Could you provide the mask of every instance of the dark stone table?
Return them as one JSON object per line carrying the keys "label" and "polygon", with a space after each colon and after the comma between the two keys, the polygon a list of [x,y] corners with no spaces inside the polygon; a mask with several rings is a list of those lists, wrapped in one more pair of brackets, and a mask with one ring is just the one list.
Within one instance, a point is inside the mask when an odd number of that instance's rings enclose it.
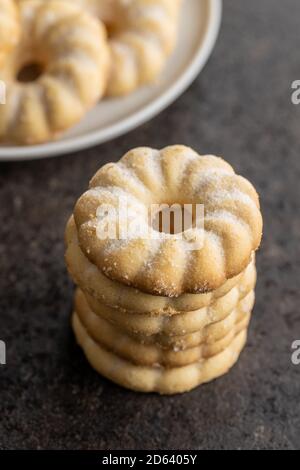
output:
{"label": "dark stone table", "polygon": [[[300,448],[300,367],[291,363],[291,343],[300,336],[300,249],[299,245],[300,223],[299,214],[300,192],[300,106],[291,104],[291,82],[300,78],[299,40],[300,2],[296,0],[225,0],[224,20],[218,44],[205,70],[189,90],[174,104],[154,120],[124,137],[90,150],[52,160],[0,165],[1,236],[0,241],[1,278],[0,283],[0,338],[7,344],[7,366],[0,366],[0,448],[41,449],[57,448],[62,449],[189,449]],[[236,367],[225,377],[182,396],[168,397],[137,394],[122,389],[99,376],[90,368],[76,344],[69,326],[73,288],[65,270],[63,237],[64,225],[76,199],[84,190],[90,177],[105,162],[116,160],[130,148],[142,145],[158,147],[176,143],[188,144],[202,152],[221,154],[256,185],[260,193],[265,223],[264,242],[258,260],[259,278],[256,304],[248,345]]]}

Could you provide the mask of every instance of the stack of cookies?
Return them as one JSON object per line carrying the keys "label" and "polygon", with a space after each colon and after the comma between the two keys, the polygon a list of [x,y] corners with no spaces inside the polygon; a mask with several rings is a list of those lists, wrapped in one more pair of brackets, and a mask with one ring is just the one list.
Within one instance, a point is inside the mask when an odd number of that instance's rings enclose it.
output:
{"label": "stack of cookies", "polygon": [[[257,193],[249,182],[236,174],[230,165],[219,157],[199,155],[191,149],[183,146],[171,146],[160,151],[147,148],[130,150],[117,164],[109,164],[100,169],[91,181],[89,189],[78,201],[66,229],[66,260],[69,271],[77,286],[72,323],[77,340],[92,366],[103,375],[125,387],[139,391],[167,394],[182,393],[226,373],[236,362],[246,342],[247,330],[254,302],[254,290],[256,281],[255,252],[261,243],[262,221]],[[191,225],[174,230],[174,207],[183,209],[201,204],[203,219],[191,217]],[[173,218],[167,229],[154,223],[153,205],[159,215],[167,206],[172,207]]]}

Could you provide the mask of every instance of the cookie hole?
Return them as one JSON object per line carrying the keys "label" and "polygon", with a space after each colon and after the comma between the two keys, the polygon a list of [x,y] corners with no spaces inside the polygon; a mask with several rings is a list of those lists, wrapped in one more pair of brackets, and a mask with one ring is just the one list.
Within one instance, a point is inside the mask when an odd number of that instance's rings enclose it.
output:
{"label": "cookie hole", "polygon": [[25,64],[19,71],[17,76],[17,80],[22,83],[30,83],[35,81],[43,74],[44,68],[42,64],[36,62],[32,62],[32,63]]}
{"label": "cookie hole", "polygon": [[95,2],[90,2],[94,15],[99,17],[98,18],[104,23],[107,33],[109,39],[119,32],[124,28],[124,19],[126,18],[128,5],[125,4],[129,2],[126,0],[124,3],[124,0],[116,2],[115,0],[103,0]]}
{"label": "cookie hole", "polygon": [[161,204],[156,211],[151,211],[151,225],[153,229],[159,232],[174,235],[181,233],[198,226],[203,213],[203,206],[200,204],[184,204],[186,205],[175,204],[171,205]]}
{"label": "cookie hole", "polygon": [[120,30],[119,25],[112,21],[107,20],[109,21],[105,21],[105,25],[108,39],[110,39],[116,35]]}

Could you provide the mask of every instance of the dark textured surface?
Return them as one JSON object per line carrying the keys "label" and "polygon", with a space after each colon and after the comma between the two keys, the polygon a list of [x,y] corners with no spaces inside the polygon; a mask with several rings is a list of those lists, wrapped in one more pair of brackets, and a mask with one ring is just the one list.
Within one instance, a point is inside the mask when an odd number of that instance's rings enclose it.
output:
{"label": "dark textured surface", "polygon": [[[80,449],[191,448],[300,448],[300,367],[291,364],[291,342],[300,337],[299,286],[300,272],[299,221],[300,181],[300,108],[291,104],[291,81],[300,79],[299,44],[300,1],[296,0],[225,0],[224,20],[218,44],[204,72],[190,89],[176,103],[147,125],[115,141],[81,153],[47,161],[0,165],[1,236],[0,241],[1,278],[0,283],[0,338],[7,342],[7,366],[0,366],[0,447],[33,449],[40,448]],[[69,325],[73,289],[65,271],[63,237],[64,225],[76,199],[86,187],[88,180],[102,163],[117,159],[129,148],[141,145],[160,147],[174,143],[185,143],[201,151],[221,154],[256,185],[261,195],[265,224],[264,243],[258,259],[259,277],[256,305],[248,345],[237,366],[225,377],[185,395],[169,398],[131,393],[110,383],[93,372],[76,346]]]}

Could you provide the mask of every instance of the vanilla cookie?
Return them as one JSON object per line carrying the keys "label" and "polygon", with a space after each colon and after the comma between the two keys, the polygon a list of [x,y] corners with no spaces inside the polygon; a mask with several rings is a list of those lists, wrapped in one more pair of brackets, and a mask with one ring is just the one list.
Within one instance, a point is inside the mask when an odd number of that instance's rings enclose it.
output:
{"label": "vanilla cookie", "polygon": [[223,317],[213,322],[206,314],[202,329],[192,330],[189,328],[180,330],[172,329],[172,333],[168,334],[171,328],[167,325],[180,316],[172,317],[165,317],[155,318],[144,323],[135,318],[135,322],[130,320],[130,315],[125,318],[123,313],[107,311],[106,309],[94,311],[92,307],[93,303],[90,298],[78,289],[75,296],[75,302],[79,313],[87,311],[86,302],[89,306],[89,310],[93,311],[98,317],[104,319],[108,322],[117,327],[124,333],[135,338],[136,340],[145,344],[156,344],[164,348],[171,348],[179,351],[198,346],[206,338],[208,342],[212,343],[221,339],[227,335],[231,329],[236,319],[236,309],[240,312],[251,312],[253,308],[255,297],[254,291],[250,291],[244,298],[240,300],[232,310],[227,312]]}
{"label": "vanilla cookie", "polygon": [[159,366],[154,367],[140,366],[136,365],[129,361],[121,358],[115,354],[107,350],[90,337],[76,315],[74,315],[72,321],[74,330],[78,343],[82,348],[88,360],[94,369],[101,374],[120,385],[130,389],[142,392],[157,392],[161,394],[174,394],[186,392],[198,386],[203,383],[208,382],[228,372],[231,367],[235,364],[246,342],[247,334],[246,330],[241,331],[234,339],[229,346],[220,353],[208,359],[202,360],[183,367],[166,368]]}
{"label": "vanilla cookie", "polygon": [[159,75],[163,69],[170,54],[174,49],[177,39],[179,14],[182,0],[70,0],[79,4],[95,15],[106,24],[109,34],[109,44],[111,56],[111,68],[106,95],[112,96],[125,95],[133,91],[141,85],[153,82]]}
{"label": "vanilla cookie", "polygon": [[197,343],[192,345],[188,343],[191,335],[168,338],[174,341],[169,347],[160,343],[160,338],[156,335],[149,337],[144,337],[140,335],[130,335],[123,331],[118,325],[114,325],[95,314],[88,305],[82,293],[77,293],[75,301],[75,313],[91,338],[92,338],[106,349],[138,365],[144,365],[149,366],[160,365],[166,367],[178,367],[194,363],[194,362],[209,358],[220,353],[229,346],[237,334],[248,326],[250,319],[253,302],[249,303],[249,307],[245,312],[245,302],[238,304],[236,308],[229,314],[225,320],[207,326],[194,335],[195,340],[197,336]]}
{"label": "vanilla cookie", "polygon": [[96,19],[76,6],[59,0],[42,1],[38,0],[22,0],[18,4],[21,34],[15,45],[0,64],[0,79],[6,83],[6,104],[0,107],[0,141],[13,142],[21,144],[36,144],[50,140],[79,121],[103,94],[106,86],[109,67],[109,53],[104,26]]}
{"label": "vanilla cookie", "polygon": [[[106,277],[150,294],[171,297],[178,297],[184,294],[196,294],[209,292],[218,289],[228,280],[240,274],[249,264],[253,252],[259,247],[262,234],[262,221],[258,196],[253,186],[244,178],[236,174],[230,165],[220,158],[211,155],[201,156],[186,146],[171,146],[160,151],[147,148],[140,148],[130,151],[117,163],[107,164],[98,171],[91,181],[89,190],[80,198],[75,207],[74,214],[80,246],[85,255]],[[154,227],[148,213],[155,207],[167,204],[183,208],[188,204],[204,207],[203,225],[195,225],[182,232],[176,233],[161,231]],[[108,217],[100,212],[107,207],[111,208]],[[108,227],[114,227],[114,235],[106,233]]]}
{"label": "vanilla cookie", "polygon": [[97,301],[112,308],[132,313],[151,315],[156,315],[162,312],[171,315],[184,312],[189,312],[201,309],[208,306],[216,299],[222,297],[238,284],[243,273],[227,281],[224,285],[212,292],[204,294],[184,294],[178,297],[165,297],[148,294],[109,279],[94,265],[88,259],[83,253],[79,245],[77,231],[73,217],[71,217],[68,222],[65,235],[66,243],[66,250],[65,259],[70,275],[76,284]]}
{"label": "vanilla cookie", "polygon": [[85,295],[90,307],[96,314],[109,321],[121,327],[128,332],[138,333],[147,336],[159,335],[176,336],[189,334],[197,332],[212,323],[217,324],[228,316],[244,298],[254,290],[256,279],[256,273],[254,265],[249,265],[240,283],[225,295],[216,300],[208,307],[189,312],[184,312],[171,315],[162,312],[154,315],[148,314],[130,313],[109,307],[100,303],[87,293]]}

